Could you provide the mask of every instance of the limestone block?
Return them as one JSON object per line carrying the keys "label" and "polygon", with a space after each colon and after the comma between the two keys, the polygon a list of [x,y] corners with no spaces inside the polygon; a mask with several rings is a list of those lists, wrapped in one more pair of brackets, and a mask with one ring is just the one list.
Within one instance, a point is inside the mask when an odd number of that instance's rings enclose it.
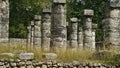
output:
{"label": "limestone block", "polygon": [[39,15],[35,15],[34,18],[35,21],[40,21],[41,20],[41,16]]}
{"label": "limestone block", "polygon": [[73,48],[77,48],[78,47],[78,43],[77,40],[71,40],[70,42],[70,46]]}
{"label": "limestone block", "polygon": [[35,21],[35,25],[41,27],[41,21]]}
{"label": "limestone block", "polygon": [[53,3],[64,3],[62,4],[66,3],[66,0],[53,0]]}
{"label": "limestone block", "polygon": [[115,7],[113,8],[117,7],[120,7],[120,0],[110,0],[110,7]]}
{"label": "limestone block", "polygon": [[14,57],[16,55],[12,53],[1,53],[0,55],[5,56]]}
{"label": "limestone block", "polygon": [[51,23],[43,23],[42,28],[42,30],[50,30],[51,26]]}
{"label": "limestone block", "polygon": [[77,26],[78,28],[78,23],[73,23],[72,25],[72,29],[73,31],[78,29]]}
{"label": "limestone block", "polygon": [[92,35],[92,31],[88,30],[90,31],[85,30],[84,33],[85,36],[91,37]]}
{"label": "limestone block", "polygon": [[77,34],[71,34],[70,36],[71,40],[77,40]]}
{"label": "limestone block", "polygon": [[0,24],[0,30],[1,28],[0,32],[9,32],[9,25],[7,24]]}
{"label": "limestone block", "polygon": [[83,32],[79,32],[78,35],[78,45],[79,47],[83,47]]}
{"label": "limestone block", "polygon": [[42,48],[45,50],[49,50],[50,48],[50,38],[42,38]]}
{"label": "limestone block", "polygon": [[94,11],[90,9],[85,9],[83,14],[86,16],[93,16],[94,15]]}
{"label": "limestone block", "polygon": [[8,38],[0,38],[0,43],[6,43],[10,40]]}
{"label": "limestone block", "polygon": [[0,32],[0,38],[8,38],[9,37],[9,33],[7,32]]}
{"label": "limestone block", "polygon": [[51,34],[49,30],[42,30],[42,38],[50,38],[51,36]]}
{"label": "limestone block", "polygon": [[49,60],[53,60],[57,59],[57,54],[53,53],[45,53],[41,56],[44,56],[42,57]]}
{"label": "limestone block", "polygon": [[53,21],[54,23],[54,25],[51,25],[58,28],[61,27],[66,27],[66,24],[67,26],[65,19],[67,18],[62,17],[57,14],[56,16],[54,15],[55,16]]}
{"label": "limestone block", "polygon": [[34,53],[21,53],[18,55],[19,59],[24,60],[33,60],[34,58]]}
{"label": "limestone block", "polygon": [[35,25],[34,27],[34,31],[36,32],[38,32],[36,31],[41,32],[41,28],[40,27]]}
{"label": "limestone block", "polygon": [[114,9],[110,11],[110,17],[113,18],[120,18],[120,10],[118,9]]}
{"label": "limestone block", "polygon": [[51,13],[51,8],[46,7],[42,9],[44,10],[41,12],[46,13]]}
{"label": "limestone block", "polygon": [[41,38],[34,38],[34,44],[40,46],[41,46]]}

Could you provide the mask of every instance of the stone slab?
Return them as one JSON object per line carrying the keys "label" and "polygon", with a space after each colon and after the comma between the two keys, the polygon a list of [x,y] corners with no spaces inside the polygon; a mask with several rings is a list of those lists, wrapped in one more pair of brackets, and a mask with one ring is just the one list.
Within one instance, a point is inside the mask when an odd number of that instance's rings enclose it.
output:
{"label": "stone slab", "polygon": [[34,53],[21,53],[18,55],[19,59],[24,60],[33,60],[34,58]]}

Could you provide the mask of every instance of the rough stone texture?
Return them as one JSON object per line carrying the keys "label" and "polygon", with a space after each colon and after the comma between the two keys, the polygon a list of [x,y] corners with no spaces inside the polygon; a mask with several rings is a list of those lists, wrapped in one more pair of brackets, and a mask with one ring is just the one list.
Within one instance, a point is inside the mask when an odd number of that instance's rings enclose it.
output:
{"label": "rough stone texture", "polygon": [[5,56],[14,57],[16,55],[12,53],[1,53],[0,55]]}
{"label": "rough stone texture", "polygon": [[94,51],[96,49],[96,45],[95,36],[95,31],[93,31],[92,34],[92,45],[91,47]]}
{"label": "rough stone texture", "polygon": [[19,59],[24,60],[33,60],[34,58],[34,53],[20,53],[18,56]]}
{"label": "rough stone texture", "polygon": [[19,45],[23,47],[25,47],[25,45],[27,45],[26,41],[27,43],[27,39],[23,39],[15,38],[10,38],[9,41],[10,46],[14,46],[17,47]]}
{"label": "rough stone texture", "polygon": [[27,46],[29,47],[31,43],[31,26],[28,26],[27,29],[27,35],[28,33],[27,38]]}
{"label": "rough stone texture", "polygon": [[42,30],[42,46],[43,50],[47,51],[51,48],[50,47],[51,35],[50,37],[51,33],[51,9],[49,8],[43,8],[43,12],[41,13],[43,13],[42,17],[43,17]]}
{"label": "rough stone texture", "polygon": [[78,47],[78,43],[77,39],[78,41],[77,35],[78,25],[77,20],[78,22],[77,18],[71,18],[71,23],[72,21],[71,28],[73,29],[71,29],[70,42],[70,46],[73,48],[77,48]]}
{"label": "rough stone texture", "polygon": [[51,45],[55,47],[62,48],[64,48],[65,50],[67,43],[67,30],[66,25],[67,27],[66,18],[66,2],[65,4],[66,0],[53,0],[52,13],[52,31],[51,29],[52,34],[52,38]]}
{"label": "rough stone texture", "polygon": [[7,43],[9,39],[8,40],[9,36],[9,1],[7,0],[3,0],[5,1],[1,0],[0,5],[0,43]]}
{"label": "rough stone texture", "polygon": [[111,7],[115,8],[116,7],[120,7],[120,1],[118,0],[109,0],[110,6]]}
{"label": "rough stone texture", "polygon": [[33,44],[35,48],[41,48],[41,16],[39,15],[35,15],[34,18],[34,27],[33,25],[34,31],[34,41],[33,42],[35,43]]}
{"label": "rough stone texture", "polygon": [[42,57],[48,60],[53,60],[57,59],[57,54],[53,53],[45,53],[41,56],[44,56]]}
{"label": "rough stone texture", "polygon": [[34,21],[31,21],[31,40],[30,38],[31,42],[30,47],[33,48],[34,44]]}
{"label": "rough stone texture", "polygon": [[93,46],[92,41],[92,18],[90,17],[92,17],[94,13],[93,10],[91,10],[85,9],[84,12],[84,16],[83,23],[84,21],[83,27],[83,31],[84,39],[83,40],[84,48],[89,49],[91,50],[92,48],[92,44]]}
{"label": "rough stone texture", "polygon": [[107,12],[106,13],[107,18],[102,21],[103,25],[103,26],[104,38],[103,36],[104,40],[104,46],[106,46],[106,48],[109,48],[109,46],[120,46],[120,39],[119,41],[120,37],[120,27],[119,29],[120,21],[120,1],[118,0],[111,0],[107,2],[110,2],[106,5],[113,8],[108,8],[107,10],[109,11]]}
{"label": "rough stone texture", "polygon": [[79,46],[82,50],[83,48],[83,29],[81,28],[79,28],[78,37],[78,48]]}
{"label": "rough stone texture", "polygon": [[97,63],[87,62],[81,62],[75,61],[67,63],[57,62],[49,61],[45,62],[37,61],[19,61],[19,62],[15,60],[11,61],[7,60],[2,60],[4,61],[0,61],[0,68],[119,68],[120,67],[119,63],[118,65],[110,65]]}

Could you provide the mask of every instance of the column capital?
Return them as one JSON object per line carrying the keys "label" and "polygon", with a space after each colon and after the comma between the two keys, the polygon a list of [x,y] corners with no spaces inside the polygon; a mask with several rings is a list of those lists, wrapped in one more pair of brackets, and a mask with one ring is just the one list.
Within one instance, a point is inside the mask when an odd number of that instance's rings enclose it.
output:
{"label": "column capital", "polygon": [[35,21],[37,21],[41,20],[41,16],[39,15],[35,15],[34,18]]}
{"label": "column capital", "polygon": [[78,19],[74,17],[69,19],[71,20],[70,21],[74,23],[77,23]]}
{"label": "column capital", "polygon": [[42,9],[42,13],[51,13],[51,8],[45,7]]}
{"label": "column capital", "polygon": [[93,16],[94,15],[94,11],[91,9],[85,9],[83,13],[84,16]]}
{"label": "column capital", "polygon": [[66,0],[53,0],[53,3],[58,3],[65,4],[66,2]]}

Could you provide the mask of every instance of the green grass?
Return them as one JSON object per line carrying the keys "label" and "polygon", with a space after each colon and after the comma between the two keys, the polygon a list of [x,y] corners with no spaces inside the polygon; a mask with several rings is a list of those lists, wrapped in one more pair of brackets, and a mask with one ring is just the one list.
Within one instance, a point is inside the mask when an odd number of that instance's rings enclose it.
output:
{"label": "green grass", "polygon": [[[6,52],[18,54],[23,51],[24,52],[33,52],[35,55],[35,60],[38,60],[45,61],[45,60],[42,56],[43,53],[56,53],[58,56],[57,61],[64,62],[81,61],[79,62],[94,62],[98,63],[113,64],[119,64],[120,62],[119,57],[116,57],[116,53],[115,55],[114,51],[112,51],[113,53],[112,54],[108,54],[104,55],[104,57],[101,61],[101,59],[98,58],[100,57],[95,58],[93,57],[93,53],[91,51],[87,50],[78,49],[74,50],[70,48],[69,48],[65,51],[61,49],[59,49],[55,50],[54,48],[49,51],[41,51],[43,50],[36,48],[38,49],[31,49],[30,47],[26,48],[20,45],[16,46],[18,47],[6,46],[0,46],[0,53],[5,53]],[[11,59],[9,58],[14,58],[15,60],[16,56],[15,57],[1,56],[0,54],[0,59],[4,58]]]}

